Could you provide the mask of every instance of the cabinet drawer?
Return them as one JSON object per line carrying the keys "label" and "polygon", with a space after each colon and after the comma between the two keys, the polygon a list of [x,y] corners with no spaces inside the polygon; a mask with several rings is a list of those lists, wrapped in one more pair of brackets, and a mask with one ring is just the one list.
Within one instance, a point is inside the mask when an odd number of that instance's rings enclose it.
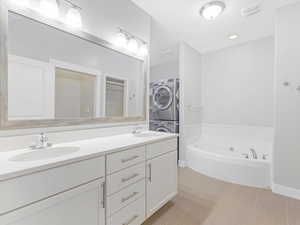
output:
{"label": "cabinet drawer", "polygon": [[5,181],[0,182],[0,197],[1,201],[0,208],[0,214],[1,214],[40,200],[80,185],[99,178],[104,177],[105,171],[105,162],[104,157],[87,160],[47,170]]}
{"label": "cabinet drawer", "polygon": [[178,150],[177,149],[177,138],[173,138],[173,139],[163,141],[152,144],[146,146],[146,151],[147,159],[150,159],[166,153],[169,152]]}
{"label": "cabinet drawer", "polygon": [[145,161],[145,146],[141,147],[140,147],[124,151],[112,154],[107,156],[107,173],[110,174],[112,173],[128,167],[136,164],[140,162]]}
{"label": "cabinet drawer", "polygon": [[110,216],[114,213],[120,210],[120,209],[133,202],[140,198],[140,197],[145,195],[145,179],[144,179],[136,183],[121,191],[107,198],[107,215]]}
{"label": "cabinet drawer", "polygon": [[145,218],[145,197],[143,196],[138,200],[127,206],[109,218],[108,217],[107,224],[110,225],[140,225],[144,222]]}
{"label": "cabinet drawer", "polygon": [[145,178],[145,163],[142,163],[137,165],[121,171],[117,173],[111,175],[107,177],[107,194],[110,195],[120,190],[125,187],[134,183],[144,178]]}

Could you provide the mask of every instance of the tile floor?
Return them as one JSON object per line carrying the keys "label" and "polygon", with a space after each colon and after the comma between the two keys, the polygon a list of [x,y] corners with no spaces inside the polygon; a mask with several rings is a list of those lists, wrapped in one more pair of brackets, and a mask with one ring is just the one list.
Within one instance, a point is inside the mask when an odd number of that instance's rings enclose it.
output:
{"label": "tile floor", "polygon": [[224,182],[204,176],[189,169],[179,169],[179,192],[178,196],[150,218],[142,225],[300,225],[300,201],[291,199],[271,193],[271,191],[232,184]]}

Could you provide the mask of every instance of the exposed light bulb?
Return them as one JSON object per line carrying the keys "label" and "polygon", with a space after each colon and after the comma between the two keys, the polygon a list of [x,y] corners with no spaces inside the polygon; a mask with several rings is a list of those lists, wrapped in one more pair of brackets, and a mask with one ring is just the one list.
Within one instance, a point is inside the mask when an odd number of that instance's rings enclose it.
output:
{"label": "exposed light bulb", "polygon": [[47,17],[54,19],[58,17],[59,16],[59,12],[58,5],[56,1],[57,0],[42,0],[40,4],[40,13]]}
{"label": "exposed light bulb", "polygon": [[214,20],[224,11],[225,7],[225,3],[221,1],[214,1],[206,4],[201,8],[200,13],[206,20]]}
{"label": "exposed light bulb", "polygon": [[65,22],[65,23],[71,27],[76,28],[81,28],[82,24],[82,20],[80,12],[77,8],[70,8],[67,13],[66,15]]}
{"label": "exposed light bulb", "polygon": [[137,54],[139,46],[138,47],[138,43],[136,39],[135,38],[131,38],[128,43],[128,50],[133,53]]}
{"label": "exposed light bulb", "polygon": [[148,55],[148,49],[147,44],[144,44],[140,46],[139,53],[140,56],[144,57]]}
{"label": "exposed light bulb", "polygon": [[13,4],[18,6],[19,7],[29,7],[29,0],[11,0],[11,1]]}
{"label": "exposed light bulb", "polygon": [[122,48],[126,48],[127,46],[128,41],[127,37],[124,33],[120,32],[117,34],[117,36],[115,40],[115,45],[118,47]]}

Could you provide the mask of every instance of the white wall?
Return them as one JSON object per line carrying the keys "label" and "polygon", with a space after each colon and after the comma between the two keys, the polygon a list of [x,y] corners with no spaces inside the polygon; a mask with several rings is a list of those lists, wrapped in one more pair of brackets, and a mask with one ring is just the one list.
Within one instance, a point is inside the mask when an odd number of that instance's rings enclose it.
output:
{"label": "white wall", "polygon": [[188,45],[181,42],[179,50],[179,67],[181,84],[180,87],[181,98],[180,107],[180,152],[179,156],[181,161],[186,161],[186,146],[191,142],[200,137],[201,120],[202,120],[200,111],[201,103],[201,56],[199,52]]}
{"label": "white wall", "polygon": [[151,82],[156,81],[163,80],[161,79],[179,78],[179,61],[169,61],[171,62],[166,62],[158,65],[152,66],[151,65],[150,72],[150,80]]}
{"label": "white wall", "polygon": [[[275,136],[273,173],[275,185],[274,187],[276,192],[295,195],[300,199],[300,177],[299,173],[300,169],[300,93],[297,89],[300,84],[300,26],[300,4],[298,4],[289,6],[279,9],[277,18],[276,39],[276,51],[277,55],[276,60],[276,105]],[[284,86],[283,82],[289,82],[290,86]]]}
{"label": "white wall", "polygon": [[221,50],[203,55],[202,60],[202,72],[203,80],[202,84],[203,98],[203,123],[221,124],[244,125],[273,126],[274,92],[274,40],[270,37]]}
{"label": "white wall", "polygon": [[[78,4],[83,8],[82,12],[83,22],[83,29],[86,31],[109,41],[113,41],[118,28],[121,27],[143,39],[148,42],[150,41],[150,33],[151,17],[129,0],[82,0],[77,0]],[[95,129],[85,129],[90,126],[69,127],[73,129],[76,128],[78,131],[67,132],[63,134],[61,132],[53,133],[50,138],[50,141],[56,142],[60,142],[68,140],[74,140],[78,138],[87,138],[112,134],[122,133],[130,131],[133,127],[129,126],[119,126],[116,128],[102,128],[96,129],[96,127],[102,127],[104,126],[95,125]],[[0,138],[0,151],[10,150],[15,148],[26,147],[32,143],[32,140],[35,140],[35,136],[29,135],[28,136],[12,138]],[[22,132],[23,134],[36,133],[42,131],[57,131],[63,128],[49,128],[47,129],[36,129],[20,131],[18,133]],[[17,131],[1,131],[0,136],[14,135]]]}

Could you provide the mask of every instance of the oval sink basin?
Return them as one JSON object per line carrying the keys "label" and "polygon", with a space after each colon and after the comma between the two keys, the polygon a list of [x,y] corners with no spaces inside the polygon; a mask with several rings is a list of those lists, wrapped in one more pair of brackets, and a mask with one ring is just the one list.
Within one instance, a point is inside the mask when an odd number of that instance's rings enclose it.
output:
{"label": "oval sink basin", "polygon": [[163,135],[163,133],[156,133],[152,132],[154,133],[150,132],[141,132],[143,133],[132,134],[136,137],[142,137],[140,138],[145,137],[155,137]]}
{"label": "oval sink basin", "polygon": [[80,148],[78,147],[56,147],[52,148],[51,148],[36,150],[18,155],[15,156],[10,159],[10,161],[15,161],[20,162],[31,161],[44,160],[59,157],[66,155],[71,154],[80,150]]}

